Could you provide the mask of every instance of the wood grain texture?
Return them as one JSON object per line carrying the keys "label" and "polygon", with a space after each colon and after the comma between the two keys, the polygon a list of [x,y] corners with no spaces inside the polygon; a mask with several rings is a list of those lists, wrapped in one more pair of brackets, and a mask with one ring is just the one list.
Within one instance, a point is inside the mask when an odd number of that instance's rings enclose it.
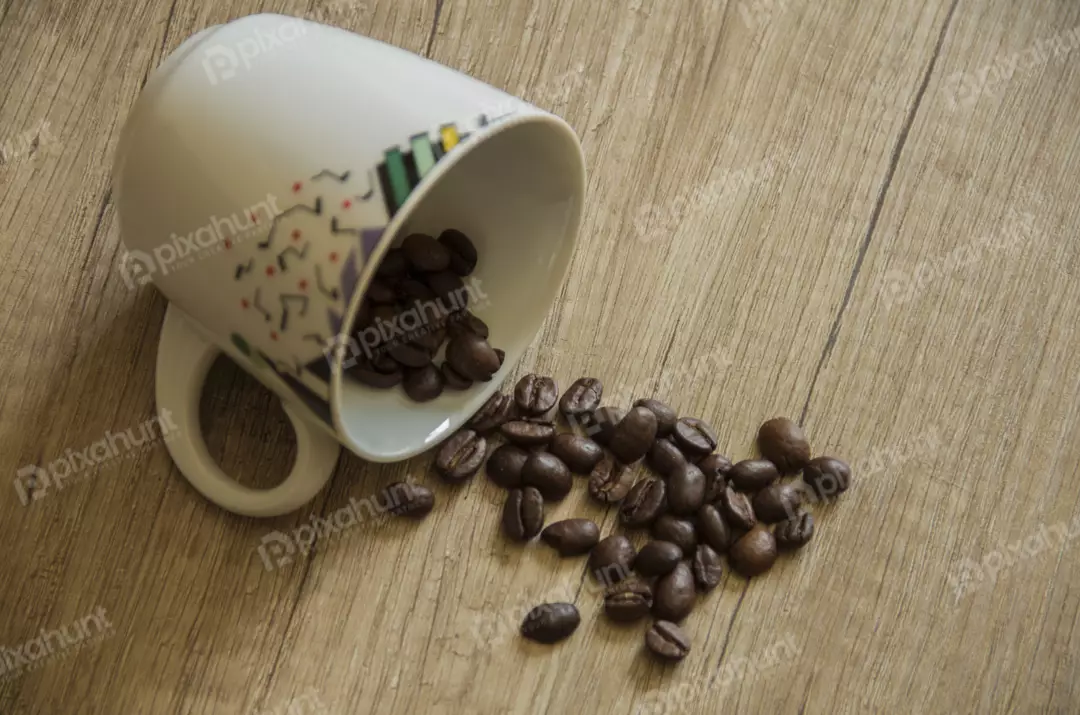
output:
{"label": "wood grain texture", "polygon": [[[686,620],[695,652],[677,668],[661,667],[642,654],[643,627],[613,628],[579,559],[559,560],[544,546],[507,544],[498,531],[503,492],[483,478],[449,489],[429,473],[430,457],[380,467],[344,457],[330,487],[300,513],[267,521],[228,516],[202,500],[173,469],[161,441],[84,469],[65,488],[24,507],[14,489],[0,489],[0,644],[10,649],[103,610],[111,628],[23,673],[0,674],[1,713],[377,713],[1036,712],[1080,711],[1080,568],[1078,257],[1079,210],[1069,191],[1078,183],[1080,12],[1073,3],[748,0],[343,0],[99,2],[0,0],[0,356],[0,474],[54,461],[153,417],[153,357],[165,302],[151,289],[129,290],[117,270],[120,246],[109,186],[112,154],[125,117],[151,68],[197,29],[258,11],[278,11],[339,25],[431,57],[560,114],[579,132],[588,161],[589,195],[581,242],[558,303],[516,373],[551,373],[564,385],[583,373],[603,378],[609,403],[654,396],[713,422],[730,457],[750,456],[757,425],[776,413],[802,418],[816,448],[856,464],[856,485],[837,506],[815,505],[819,531],[809,548],[752,582],[730,575]],[[271,484],[286,472],[295,447],[279,404],[241,371],[222,360],[203,395],[203,420],[214,456],[248,483]],[[407,475],[436,487],[439,506],[419,524],[374,517],[320,538],[310,554],[268,571],[257,550],[264,536],[311,527]],[[521,642],[516,629],[528,608],[552,599],[574,601],[584,616],[577,634],[554,649]],[[580,487],[547,517],[591,516],[611,532],[615,513],[591,504]]]}

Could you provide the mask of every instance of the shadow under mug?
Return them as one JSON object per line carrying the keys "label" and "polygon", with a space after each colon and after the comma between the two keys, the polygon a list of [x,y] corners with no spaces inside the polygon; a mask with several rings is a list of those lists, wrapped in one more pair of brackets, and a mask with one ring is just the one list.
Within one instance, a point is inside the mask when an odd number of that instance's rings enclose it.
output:
{"label": "shadow under mug", "polygon": [[[117,155],[114,178],[129,285],[153,282],[170,301],[160,339],[156,370],[157,409],[170,411],[178,429],[167,448],[181,473],[208,499],[233,513],[271,517],[299,508],[321,490],[333,472],[341,445],[370,462],[397,462],[429,449],[453,433],[494,393],[539,331],[566,275],[579,228],[585,188],[584,160],[576,134],[564,121],[471,78],[397,48],[338,29],[275,15],[258,15],[204,31],[185,42],[152,76],[127,121]],[[343,369],[343,362],[357,357],[353,323],[369,282],[385,253],[412,232],[436,235],[452,227],[471,237],[480,256],[476,269],[466,280],[471,310],[489,325],[492,344],[506,351],[504,363],[492,380],[421,403],[410,401],[400,389],[378,390],[357,383]],[[285,481],[267,490],[238,484],[210,457],[199,424],[199,401],[208,370],[222,351],[280,397],[297,434],[297,459]],[[277,33],[277,45],[256,54],[253,43]],[[221,56],[234,59],[228,77]],[[291,26],[291,45],[281,28]]]}

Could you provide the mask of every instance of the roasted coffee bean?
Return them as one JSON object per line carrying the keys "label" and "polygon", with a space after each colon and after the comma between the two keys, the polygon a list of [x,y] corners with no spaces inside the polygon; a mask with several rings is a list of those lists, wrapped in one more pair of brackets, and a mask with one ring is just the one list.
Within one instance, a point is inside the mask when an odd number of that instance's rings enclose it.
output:
{"label": "roasted coffee bean", "polygon": [[592,520],[580,518],[572,518],[553,523],[544,529],[540,535],[541,539],[564,557],[581,555],[589,552],[599,543],[599,527]]}
{"label": "roasted coffee bean", "polygon": [[786,549],[794,549],[803,546],[812,538],[814,531],[814,521],[812,515],[807,512],[800,512],[793,517],[776,525],[774,536],[779,547]]}
{"label": "roasted coffee bean", "polygon": [[706,481],[704,475],[698,467],[689,463],[685,463],[674,470],[670,475],[667,482],[667,490],[668,506],[671,512],[676,515],[687,516],[696,513],[704,503],[706,487]]}
{"label": "roasted coffee bean", "polygon": [[543,644],[553,644],[570,636],[576,629],[580,622],[580,616],[576,607],[569,603],[548,603],[534,608],[528,613],[521,626],[521,632],[524,637]]}
{"label": "roasted coffee bean", "polygon": [[497,485],[506,488],[517,488],[523,485],[521,475],[523,467],[529,457],[529,453],[517,446],[510,444],[504,444],[495,449],[487,461],[486,470],[488,477]]}
{"label": "roasted coffee bean", "polygon": [[699,590],[706,592],[713,590],[720,583],[723,573],[722,561],[721,557],[713,548],[706,544],[700,544],[697,549],[692,562],[692,570],[695,582]]}
{"label": "roasted coffee bean", "polygon": [[599,502],[607,504],[613,504],[622,501],[629,493],[633,485],[633,473],[631,468],[618,462],[614,457],[605,453],[602,458],[593,469],[590,475],[588,486],[590,495]]}
{"label": "roasted coffee bean", "polygon": [[529,373],[517,383],[514,393],[515,402],[520,414],[537,416],[546,414],[555,404],[558,397],[557,385],[552,378]]}
{"label": "roasted coffee bean", "polygon": [[[374,324],[387,323],[397,328],[397,321],[400,310],[400,306],[396,305],[384,304],[382,305],[373,305],[372,310]],[[382,334],[386,334],[381,332],[380,339]]]}
{"label": "roasted coffee bean", "polygon": [[813,488],[818,499],[825,500],[843,493],[849,488],[851,480],[851,470],[848,464],[838,459],[830,457],[819,457],[810,461],[803,470],[803,480]]}
{"label": "roasted coffee bean", "polygon": [[752,503],[755,516],[764,523],[775,523],[786,520],[796,514],[803,501],[803,494],[794,484],[775,483],[756,493]]}
{"label": "roasted coffee bean", "polygon": [[716,551],[720,553],[726,553],[736,538],[736,534],[717,507],[711,504],[706,504],[697,514],[697,533],[701,540],[708,544]]}
{"label": "roasted coffee bean", "polygon": [[634,407],[644,407],[652,411],[656,418],[657,422],[657,436],[666,436],[671,434],[674,428],[678,418],[674,410],[664,403],[658,400],[652,399],[640,399],[634,403]]}
{"label": "roasted coffee bean", "polygon": [[571,471],[577,474],[588,475],[604,456],[602,448],[591,439],[570,433],[563,433],[554,437],[550,445],[550,451],[565,463]]}
{"label": "roasted coffee bean", "polygon": [[370,300],[363,298],[358,308],[354,323],[353,330],[359,341],[363,329],[371,326],[374,321],[374,306]]}
{"label": "roasted coffee bean", "polygon": [[473,385],[473,381],[461,375],[448,363],[444,362],[440,368],[446,387],[457,390],[464,390],[469,388]]}
{"label": "roasted coffee bean", "polygon": [[604,598],[604,607],[606,615],[612,620],[618,622],[631,622],[639,620],[647,616],[652,608],[653,604],[653,598],[652,589],[648,583],[635,579],[628,579],[607,589]]}
{"label": "roasted coffee bean", "polygon": [[539,534],[543,526],[544,516],[544,506],[543,499],[539,491],[531,487],[525,487],[521,489],[515,489],[510,492],[505,503],[502,518],[502,525],[504,533],[513,540],[527,541]]}
{"label": "roasted coffee bean", "polygon": [[434,291],[425,283],[414,278],[405,278],[397,287],[398,294],[406,304],[410,304],[411,308],[417,309],[417,314],[422,316],[426,314],[423,308],[429,303],[435,299],[436,295]]}
{"label": "roasted coffee bean", "polygon": [[599,582],[610,585],[621,581],[629,577],[636,552],[628,538],[622,535],[611,535],[600,541],[590,554],[587,568]]}
{"label": "roasted coffee bean", "polygon": [[603,384],[599,379],[590,377],[583,377],[577,379],[562,396],[559,402],[559,409],[565,416],[588,414],[599,408],[603,390]]}
{"label": "roasted coffee bean", "polygon": [[760,427],[758,435],[758,446],[763,456],[776,465],[781,473],[790,474],[797,472],[810,461],[811,454],[810,445],[802,428],[796,422],[784,417],[769,419]]}
{"label": "roasted coffee bean", "polygon": [[651,467],[662,476],[667,477],[676,469],[688,463],[686,458],[678,447],[670,440],[666,438],[659,438],[654,443],[648,454],[648,461]]}
{"label": "roasted coffee bean", "polygon": [[408,270],[408,261],[403,252],[400,248],[392,248],[385,254],[376,271],[377,276],[391,283],[396,283],[405,276]]}
{"label": "roasted coffee bean", "polygon": [[732,468],[732,464],[728,458],[722,455],[714,453],[707,456],[698,462],[698,466],[705,476],[706,484],[705,502],[709,503],[716,502],[727,485],[727,476]]}
{"label": "roasted coffee bean", "polygon": [[454,315],[454,319],[448,321],[448,331],[452,336],[462,332],[470,332],[475,335],[487,339],[489,336],[489,328],[482,320],[470,312],[465,311]]}
{"label": "roasted coffee bean", "polygon": [[689,519],[680,518],[670,514],[663,514],[652,524],[651,533],[656,539],[676,544],[682,551],[685,556],[691,556],[694,552],[698,543],[697,532],[694,522]]}
{"label": "roasted coffee bean", "polygon": [[430,355],[434,355],[446,340],[447,332],[446,328],[433,328],[421,333],[414,338],[413,342],[426,350]]}
{"label": "roasted coffee bean", "polygon": [[459,482],[473,476],[484,462],[486,451],[486,440],[472,430],[464,429],[451,436],[441,447],[436,455],[435,464],[436,468],[443,477],[450,481]]}
{"label": "roasted coffee bean", "polygon": [[377,371],[390,374],[401,370],[401,364],[396,361],[387,353],[381,353],[371,357],[371,367]]}
{"label": "roasted coffee bean", "polygon": [[501,368],[505,360],[505,351],[496,347],[494,350],[499,362],[499,367]]}
{"label": "roasted coffee bean", "polygon": [[479,432],[487,432],[498,428],[512,417],[513,401],[511,397],[500,392],[494,392],[485,404],[470,418],[468,423],[469,427]]}
{"label": "roasted coffee bean", "polygon": [[681,661],[689,654],[691,646],[689,638],[677,624],[667,621],[659,620],[646,633],[645,640],[647,649],[660,659],[670,661]]}
{"label": "roasted coffee bean", "polygon": [[774,563],[777,557],[777,543],[772,533],[762,525],[757,525],[734,543],[727,554],[732,567],[742,575],[749,578],[760,574],[768,570]]}
{"label": "roasted coffee bean", "polygon": [[397,299],[397,292],[391,284],[377,277],[371,280],[365,292],[365,298],[376,304],[394,304]]}
{"label": "roasted coffee bean", "polygon": [[670,572],[680,561],[683,555],[682,549],[677,545],[671,542],[654,540],[647,543],[638,553],[633,564],[634,571],[645,577],[654,577],[663,576]]}
{"label": "roasted coffee bean", "polygon": [[639,460],[647,454],[655,441],[657,429],[657,421],[655,415],[646,407],[635,407],[629,411],[623,419],[616,425],[608,446],[614,455],[623,463],[630,464]]}
{"label": "roasted coffee bean", "polygon": [[728,479],[729,485],[740,491],[754,492],[764,488],[779,479],[779,471],[771,461],[762,459],[742,460],[735,464],[728,473]]}
{"label": "roasted coffee bean", "polygon": [[722,515],[730,526],[740,529],[751,529],[757,522],[749,497],[728,487],[722,494],[719,503]]}
{"label": "roasted coffee bean", "polygon": [[359,382],[370,387],[382,389],[393,387],[400,383],[403,378],[403,372],[399,364],[394,372],[388,373],[374,369],[371,362],[365,359],[356,361],[354,365],[347,369],[347,373]]}
{"label": "roasted coffee bean", "polygon": [[460,277],[451,271],[446,270],[425,275],[427,284],[435,294],[435,299],[440,302],[443,309],[453,314],[464,311],[468,304],[469,294]]}
{"label": "roasted coffee bean", "polygon": [[585,433],[595,441],[602,445],[608,444],[615,430],[616,425],[623,419],[624,411],[617,407],[606,406],[580,416]]}
{"label": "roasted coffee bean", "polygon": [[468,332],[459,334],[450,340],[446,350],[446,361],[462,376],[472,380],[481,381],[487,381],[498,371],[500,364],[499,358],[485,338],[480,337]]}
{"label": "roasted coffee bean", "polygon": [[717,438],[711,426],[702,420],[695,418],[682,418],[676,422],[673,432],[676,442],[688,457],[701,457],[715,450],[717,443]]}
{"label": "roasted coffee bean", "polygon": [[677,564],[671,572],[659,579],[654,589],[654,598],[653,613],[659,619],[675,622],[680,622],[691,612],[696,600],[696,596],[694,578],[690,566],[684,561]]}
{"label": "roasted coffee bean", "polygon": [[472,273],[478,263],[478,254],[474,244],[464,233],[455,229],[447,229],[440,234],[438,240],[449,252],[449,266],[452,271],[461,276],[467,276]]}
{"label": "roasted coffee bean", "polygon": [[391,346],[388,350],[388,354],[395,360],[407,368],[422,368],[429,365],[432,359],[432,353],[420,344],[413,342],[407,343],[398,343]]}
{"label": "roasted coffee bean", "polygon": [[543,420],[515,419],[504,423],[500,427],[500,433],[509,441],[520,446],[532,447],[548,444],[555,435],[555,427],[553,423]]}
{"label": "roasted coffee bean", "polygon": [[645,477],[637,482],[630,490],[620,507],[620,520],[626,527],[635,528],[649,525],[666,510],[666,487],[663,481],[653,477]]}
{"label": "roasted coffee bean", "polygon": [[558,457],[548,452],[536,452],[531,454],[523,467],[521,477],[524,484],[537,488],[546,501],[559,501],[563,499],[570,493],[573,483],[573,478],[568,468]]}
{"label": "roasted coffee bean", "polygon": [[446,270],[450,263],[450,253],[445,246],[432,237],[425,234],[415,233],[406,237],[402,243],[401,247],[411,267],[421,272],[433,272]]}
{"label": "roasted coffee bean", "polygon": [[422,485],[403,482],[396,482],[386,487],[383,491],[386,496],[386,503],[390,505],[388,510],[394,515],[415,518],[421,518],[430,513],[434,505],[434,496],[431,490]]}
{"label": "roasted coffee bean", "polygon": [[423,367],[416,369],[406,369],[403,384],[404,390],[408,397],[417,402],[426,402],[437,398],[443,391],[442,373],[431,363]]}

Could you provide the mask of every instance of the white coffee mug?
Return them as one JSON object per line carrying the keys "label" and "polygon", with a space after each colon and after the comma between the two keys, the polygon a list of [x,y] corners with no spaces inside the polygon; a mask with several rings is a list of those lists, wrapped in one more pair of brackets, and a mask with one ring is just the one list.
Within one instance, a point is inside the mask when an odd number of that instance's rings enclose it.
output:
{"label": "white coffee mug", "polygon": [[[123,241],[128,250],[122,269],[129,286],[153,281],[170,302],[160,340],[156,375],[158,409],[170,410],[180,430],[167,446],[180,471],[202,494],[225,509],[244,515],[271,516],[294,510],[312,498],[329,480],[342,444],[367,461],[401,461],[431,447],[452,433],[489,398],[538,332],[567,271],[580,223],[585,184],[584,159],[575,133],[563,120],[469,77],[408,52],[340,29],[277,15],[257,15],[205,30],[186,41],[154,73],[132,110],[121,139],[114,171],[114,187]],[[471,309],[489,325],[492,344],[507,353],[496,379],[419,404],[400,391],[370,389],[347,376],[341,366],[357,345],[347,339],[370,278],[386,251],[411,232],[437,234],[448,227],[464,231],[478,247],[479,265],[466,282]],[[282,484],[264,491],[243,486],[222,471],[208,453],[197,417],[201,392],[209,366],[221,350],[280,397],[298,436],[297,462]]]}

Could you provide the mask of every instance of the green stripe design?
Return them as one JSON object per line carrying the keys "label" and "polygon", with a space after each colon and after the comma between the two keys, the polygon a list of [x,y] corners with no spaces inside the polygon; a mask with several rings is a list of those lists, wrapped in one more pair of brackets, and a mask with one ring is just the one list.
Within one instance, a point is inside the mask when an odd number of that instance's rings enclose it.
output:
{"label": "green stripe design", "polygon": [[411,190],[408,180],[402,153],[400,149],[394,148],[386,152],[386,164],[392,192],[395,211],[405,202]]}
{"label": "green stripe design", "polygon": [[436,161],[429,138],[426,134],[420,134],[411,138],[412,153],[419,177],[422,178],[435,166]]}

